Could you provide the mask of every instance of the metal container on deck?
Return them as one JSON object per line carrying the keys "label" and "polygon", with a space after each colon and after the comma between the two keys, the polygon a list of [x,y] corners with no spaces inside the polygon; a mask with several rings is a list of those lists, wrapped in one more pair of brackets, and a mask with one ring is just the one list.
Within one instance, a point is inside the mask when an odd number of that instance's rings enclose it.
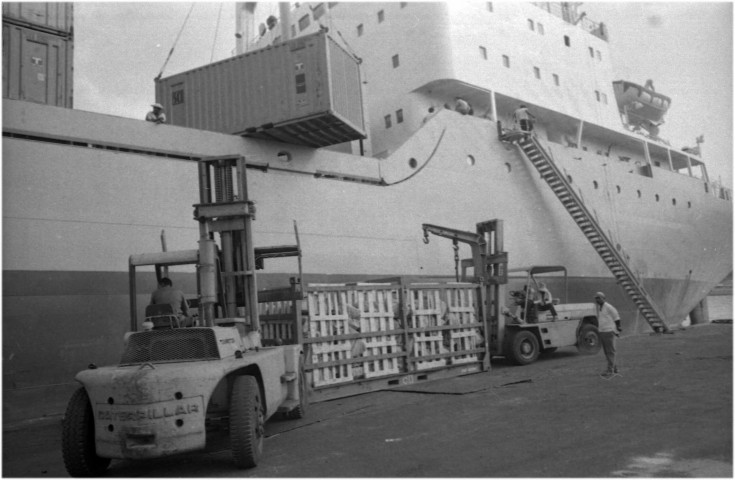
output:
{"label": "metal container on deck", "polygon": [[59,2],[3,2],[2,7],[3,21],[13,23],[17,25],[48,32],[63,36],[72,36],[73,28],[73,3]]}
{"label": "metal container on deck", "polygon": [[37,30],[3,22],[3,98],[29,101],[49,105],[69,108],[73,108],[73,80],[72,76],[73,54],[73,41],[69,38],[56,35]]}
{"label": "metal container on deck", "polygon": [[357,61],[323,31],[315,34],[301,37],[165,78],[156,81],[156,101],[163,105],[170,124],[226,133],[272,139],[313,147],[321,147],[366,138],[365,131],[359,66]]}

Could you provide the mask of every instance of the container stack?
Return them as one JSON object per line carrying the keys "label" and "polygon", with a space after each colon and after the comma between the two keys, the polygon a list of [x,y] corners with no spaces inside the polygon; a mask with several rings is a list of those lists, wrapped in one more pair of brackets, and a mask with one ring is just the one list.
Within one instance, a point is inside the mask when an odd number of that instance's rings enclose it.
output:
{"label": "container stack", "polygon": [[3,36],[3,98],[28,101],[67,108],[73,108],[73,3],[4,2],[2,6]]}

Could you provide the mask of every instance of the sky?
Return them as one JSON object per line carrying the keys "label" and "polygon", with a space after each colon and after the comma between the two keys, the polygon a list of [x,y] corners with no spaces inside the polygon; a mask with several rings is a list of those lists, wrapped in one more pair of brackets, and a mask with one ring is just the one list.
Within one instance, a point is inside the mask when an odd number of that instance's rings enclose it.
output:
{"label": "sky", "polygon": [[[591,20],[608,24],[613,68],[617,76],[613,80],[628,80],[641,83],[653,78],[657,91],[671,97],[672,103],[660,132],[674,147],[695,146],[695,137],[704,134],[703,157],[711,180],[719,180],[730,189],[733,185],[733,3],[675,2],[634,3],[630,2],[584,2],[580,8]],[[235,3],[207,2],[190,3],[168,2],[157,3],[93,2],[75,2],[74,105],[76,109],[133,118],[143,118],[155,100],[154,79],[162,70],[164,77],[227,58],[235,53]],[[278,15],[277,3],[262,3],[259,8]],[[173,46],[175,50],[166,65],[166,60]]]}

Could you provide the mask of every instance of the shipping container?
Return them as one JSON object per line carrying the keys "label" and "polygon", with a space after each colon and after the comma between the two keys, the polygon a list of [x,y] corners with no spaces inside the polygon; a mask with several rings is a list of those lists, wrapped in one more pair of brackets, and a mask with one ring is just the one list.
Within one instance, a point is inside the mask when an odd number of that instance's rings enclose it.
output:
{"label": "shipping container", "polygon": [[3,22],[16,24],[16,25],[44,31],[62,36],[72,37],[73,31],[73,3],[59,2],[4,2],[2,6]]}
{"label": "shipping container", "polygon": [[3,98],[16,99],[69,108],[73,108],[73,41],[67,38],[3,22]]}
{"label": "shipping container", "polygon": [[365,138],[365,132],[359,63],[323,31],[318,33],[298,38],[165,78],[156,81],[156,100],[163,105],[170,124],[225,133],[273,139],[313,147],[322,147]]}

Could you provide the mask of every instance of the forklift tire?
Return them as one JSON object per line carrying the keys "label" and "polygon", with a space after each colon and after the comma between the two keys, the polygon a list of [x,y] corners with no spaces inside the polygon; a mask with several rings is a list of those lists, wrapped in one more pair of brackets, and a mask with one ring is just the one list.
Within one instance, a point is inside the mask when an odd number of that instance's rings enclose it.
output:
{"label": "forklift tire", "polygon": [[305,417],[308,406],[308,391],[306,381],[306,375],[304,369],[303,363],[301,363],[299,371],[299,405],[292,410],[286,413],[286,419],[300,419]]}
{"label": "forklift tire", "polygon": [[98,477],[106,470],[110,463],[110,459],[96,456],[94,417],[92,407],[85,389],[81,386],[72,396],[68,403],[62,425],[62,451],[63,459],[67,472],[73,477]]}
{"label": "forklift tire", "polygon": [[250,468],[256,466],[263,452],[265,418],[260,390],[256,377],[245,375],[235,377],[232,388],[229,411],[230,444],[234,461],[238,468]]}
{"label": "forklift tire", "polygon": [[540,353],[539,343],[535,335],[531,332],[527,330],[521,330],[514,333],[509,343],[509,357],[512,362],[517,365],[526,365],[534,362],[538,357]]}
{"label": "forklift tire", "polygon": [[578,338],[577,347],[580,354],[589,355],[595,354],[600,351],[601,345],[597,328],[593,325],[585,325],[580,330]]}

